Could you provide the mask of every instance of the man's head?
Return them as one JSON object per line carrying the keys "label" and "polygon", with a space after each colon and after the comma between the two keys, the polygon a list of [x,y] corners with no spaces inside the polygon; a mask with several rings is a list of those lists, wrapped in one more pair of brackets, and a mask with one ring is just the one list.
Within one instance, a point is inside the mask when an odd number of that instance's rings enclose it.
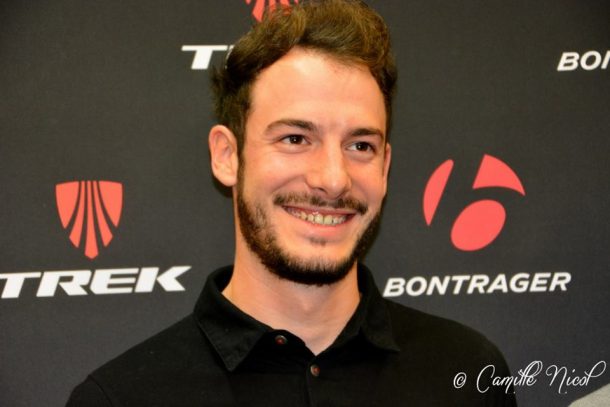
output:
{"label": "man's head", "polygon": [[233,187],[237,221],[237,256],[242,250],[255,255],[266,268],[280,277],[304,284],[329,284],[344,278],[367,246],[377,224],[385,192],[391,154],[387,138],[390,107],[396,76],[389,50],[387,30],[380,17],[360,2],[331,0],[313,3],[271,13],[235,46],[224,70],[215,75],[216,105],[220,123],[209,132],[213,174],[225,185]]}
{"label": "man's head", "polygon": [[251,88],[261,71],[273,64],[295,47],[305,48],[327,54],[331,57],[348,65],[356,64],[365,66],[375,79],[383,95],[387,117],[386,126],[389,132],[391,122],[392,104],[397,76],[395,64],[391,52],[389,31],[382,18],[373,10],[359,0],[325,0],[305,2],[291,7],[277,7],[268,9],[262,21],[255,26],[235,44],[223,68],[212,71],[212,87],[215,98],[215,114],[219,123],[228,127],[237,136],[239,153],[244,146],[245,125],[251,106]]}

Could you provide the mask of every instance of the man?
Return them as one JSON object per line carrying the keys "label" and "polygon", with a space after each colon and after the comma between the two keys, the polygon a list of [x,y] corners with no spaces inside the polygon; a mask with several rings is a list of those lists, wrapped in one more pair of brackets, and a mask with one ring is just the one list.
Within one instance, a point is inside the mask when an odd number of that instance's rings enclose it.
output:
{"label": "man", "polygon": [[[483,336],[459,324],[415,311],[382,299],[368,270],[358,262],[375,231],[386,190],[391,153],[388,135],[396,73],[390,51],[387,27],[379,16],[359,1],[334,0],[308,3],[271,13],[236,44],[224,67],[213,78],[218,123],[209,133],[212,173],[222,183],[232,189],[236,224],[236,249],[234,265],[214,272],[209,278],[193,314],[95,371],[73,393],[68,405],[132,406],[259,405],[390,406],[394,405],[439,406],[515,405],[512,389],[492,385],[491,378],[510,376],[500,352]],[[461,372],[467,374],[466,385],[460,382]]]}

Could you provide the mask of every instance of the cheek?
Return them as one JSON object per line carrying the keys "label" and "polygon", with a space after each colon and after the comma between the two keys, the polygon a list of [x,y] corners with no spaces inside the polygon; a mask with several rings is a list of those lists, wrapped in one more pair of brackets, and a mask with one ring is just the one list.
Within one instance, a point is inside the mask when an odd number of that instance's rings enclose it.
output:
{"label": "cheek", "polygon": [[295,160],[280,159],[276,156],[270,154],[265,156],[261,156],[248,160],[244,169],[245,190],[249,193],[261,195],[262,194],[268,195],[296,178],[299,173],[302,169]]}
{"label": "cheek", "polygon": [[382,205],[383,200],[385,195],[385,190],[384,186],[381,182],[377,181],[373,182],[370,178],[368,182],[362,189],[371,214],[373,214],[379,211]]}
{"label": "cheek", "polygon": [[351,172],[352,182],[354,186],[361,190],[371,202],[382,199],[385,194],[386,186],[386,177],[381,166],[378,164],[374,164],[376,165],[358,166],[353,167]]}

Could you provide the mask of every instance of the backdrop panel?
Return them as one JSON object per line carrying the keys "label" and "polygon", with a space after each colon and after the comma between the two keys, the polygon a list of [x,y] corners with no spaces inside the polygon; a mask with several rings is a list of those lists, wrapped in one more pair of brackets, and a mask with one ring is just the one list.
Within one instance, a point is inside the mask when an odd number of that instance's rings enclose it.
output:
{"label": "backdrop panel", "polygon": [[[209,272],[233,261],[233,223],[230,196],[213,182],[208,163],[207,132],[212,123],[208,75],[210,65],[222,63],[232,43],[256,21],[255,5],[242,0],[132,0],[117,2],[59,0],[52,2],[4,1],[0,7],[0,396],[0,406],[63,406],[72,388],[94,368],[189,313]],[[608,205],[610,10],[608,2],[556,1],[376,1],[369,3],[385,17],[392,31],[400,78],[391,138],[393,157],[388,196],[379,236],[366,258],[383,293],[398,302],[463,322],[481,331],[502,349],[514,374],[542,365],[534,384],[516,386],[518,402],[525,406],[565,406],[609,383],[610,296]],[[551,365],[566,369],[568,376],[591,377],[572,387],[546,374]]]}

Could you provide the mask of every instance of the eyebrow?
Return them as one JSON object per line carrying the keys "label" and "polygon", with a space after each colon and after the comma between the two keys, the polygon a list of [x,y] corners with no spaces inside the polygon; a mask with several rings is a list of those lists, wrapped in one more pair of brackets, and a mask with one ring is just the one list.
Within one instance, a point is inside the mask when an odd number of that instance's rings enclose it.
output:
{"label": "eyebrow", "polygon": [[353,136],[368,136],[370,135],[379,136],[383,141],[385,138],[384,132],[379,129],[366,127],[368,128],[358,128],[351,132],[350,135]]}
{"label": "eyebrow", "polygon": [[266,128],[265,133],[268,133],[278,127],[284,126],[295,127],[308,131],[313,131],[317,130],[317,126],[312,122],[303,120],[295,119],[280,119],[269,124]]}
{"label": "eyebrow", "polygon": [[[274,130],[275,128],[283,126],[295,127],[304,130],[313,132],[319,129],[313,122],[297,119],[280,119],[273,122],[268,125],[265,130],[265,133],[268,133]],[[385,133],[380,129],[372,127],[363,127],[361,128],[356,128],[350,132],[350,136],[379,136],[383,141],[385,138]]]}

